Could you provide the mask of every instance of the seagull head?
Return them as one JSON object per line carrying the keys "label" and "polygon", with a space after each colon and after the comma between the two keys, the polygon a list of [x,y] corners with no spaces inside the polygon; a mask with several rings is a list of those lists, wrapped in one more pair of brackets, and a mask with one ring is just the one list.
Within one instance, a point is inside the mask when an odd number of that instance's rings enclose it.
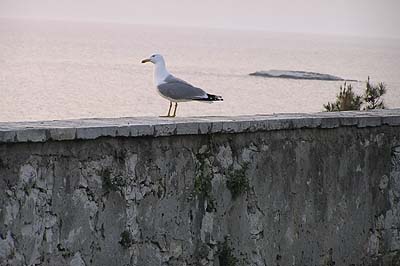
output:
{"label": "seagull head", "polygon": [[158,54],[154,54],[152,55],[148,58],[141,61],[141,63],[145,63],[150,62],[154,64],[160,63],[165,61],[164,60],[164,59],[162,55]]}

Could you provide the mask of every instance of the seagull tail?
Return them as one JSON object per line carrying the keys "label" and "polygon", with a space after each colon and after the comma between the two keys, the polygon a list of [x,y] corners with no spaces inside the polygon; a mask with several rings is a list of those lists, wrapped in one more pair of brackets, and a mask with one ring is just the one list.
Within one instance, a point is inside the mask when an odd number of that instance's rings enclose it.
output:
{"label": "seagull tail", "polygon": [[194,100],[201,101],[209,102],[218,101],[223,101],[223,100],[222,96],[221,96],[210,94],[207,93],[207,98],[202,98],[196,99]]}

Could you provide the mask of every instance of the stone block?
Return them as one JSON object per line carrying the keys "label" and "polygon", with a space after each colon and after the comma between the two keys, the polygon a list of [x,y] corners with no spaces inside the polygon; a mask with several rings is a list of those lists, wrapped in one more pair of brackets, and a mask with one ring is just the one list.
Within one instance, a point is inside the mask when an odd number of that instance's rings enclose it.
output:
{"label": "stone block", "polygon": [[382,124],[382,120],[381,117],[373,116],[369,116],[367,117],[360,117],[357,126],[361,128],[366,127],[373,127],[380,126]]}
{"label": "stone block", "polygon": [[64,140],[72,140],[76,138],[76,128],[50,128],[49,131],[50,138],[53,140],[61,141]]}
{"label": "stone block", "polygon": [[338,117],[323,117],[321,120],[321,128],[325,128],[329,129],[336,128],[340,126],[340,118]]}
{"label": "stone block", "polygon": [[33,128],[29,129],[27,128],[25,129],[21,129],[17,131],[16,130],[17,141],[20,142],[42,142],[47,140],[47,138],[46,129],[38,128]]}

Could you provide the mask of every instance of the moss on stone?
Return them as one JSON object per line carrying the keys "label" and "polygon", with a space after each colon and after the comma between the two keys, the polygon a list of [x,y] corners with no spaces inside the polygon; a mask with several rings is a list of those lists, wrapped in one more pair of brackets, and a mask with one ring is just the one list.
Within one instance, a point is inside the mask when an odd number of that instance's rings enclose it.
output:
{"label": "moss on stone", "polygon": [[113,184],[111,178],[111,171],[108,169],[102,169],[102,170],[100,174],[102,178],[102,185],[103,189],[107,191],[109,190],[113,190]]}
{"label": "moss on stone", "polygon": [[125,248],[129,248],[133,243],[133,239],[131,233],[128,231],[126,230],[122,232],[120,236],[121,238],[122,239],[118,242]]}
{"label": "moss on stone", "polygon": [[194,194],[203,198],[207,200],[206,211],[210,212],[215,211],[215,200],[212,194],[212,186],[213,172],[211,164],[209,159],[210,153],[209,149],[200,153],[196,154],[196,157],[198,162],[196,166],[196,175],[194,181]]}
{"label": "moss on stone", "polygon": [[100,174],[102,178],[102,186],[104,191],[106,192],[117,191],[121,189],[119,188],[125,185],[124,179],[122,176],[118,175],[113,175],[112,171],[109,169],[107,168],[102,170]]}
{"label": "moss on stone", "polygon": [[59,243],[57,246],[58,251],[59,251],[64,258],[68,258],[73,256],[72,250],[71,252],[69,249],[68,249],[64,247]]}
{"label": "moss on stone", "polygon": [[249,183],[245,173],[248,168],[248,164],[244,164],[241,169],[239,169],[233,170],[232,168],[228,170],[227,178],[226,183],[227,187],[230,191],[232,195],[233,198],[235,199],[243,193],[249,190]]}
{"label": "moss on stone", "polygon": [[228,243],[228,241],[226,237],[224,241],[224,242],[218,244],[218,248],[219,252],[218,253],[219,265],[224,266],[234,266],[238,265],[239,260],[234,256],[233,251],[233,247],[232,249]]}

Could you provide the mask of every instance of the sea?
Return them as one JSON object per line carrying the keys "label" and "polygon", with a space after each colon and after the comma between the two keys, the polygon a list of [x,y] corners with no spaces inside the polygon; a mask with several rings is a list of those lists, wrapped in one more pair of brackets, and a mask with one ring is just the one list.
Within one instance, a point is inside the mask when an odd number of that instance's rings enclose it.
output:
{"label": "sea", "polygon": [[373,83],[384,82],[388,88],[384,100],[388,108],[400,108],[400,39],[271,32],[215,29],[95,22],[87,22],[1,18],[0,23],[0,122],[86,118],[159,116],[167,113],[169,102],[159,96],[153,84],[153,64],[141,64],[141,60],[156,52],[162,54],[165,58],[169,72],[210,93],[224,96],[224,101],[211,104],[195,102],[179,103],[177,115],[181,117],[202,116],[227,116],[280,113],[317,112],[323,111],[323,104],[334,100],[343,81],[300,80],[249,76],[252,72],[270,69],[317,72],[357,80],[351,83],[357,93],[362,93],[369,75]]}

